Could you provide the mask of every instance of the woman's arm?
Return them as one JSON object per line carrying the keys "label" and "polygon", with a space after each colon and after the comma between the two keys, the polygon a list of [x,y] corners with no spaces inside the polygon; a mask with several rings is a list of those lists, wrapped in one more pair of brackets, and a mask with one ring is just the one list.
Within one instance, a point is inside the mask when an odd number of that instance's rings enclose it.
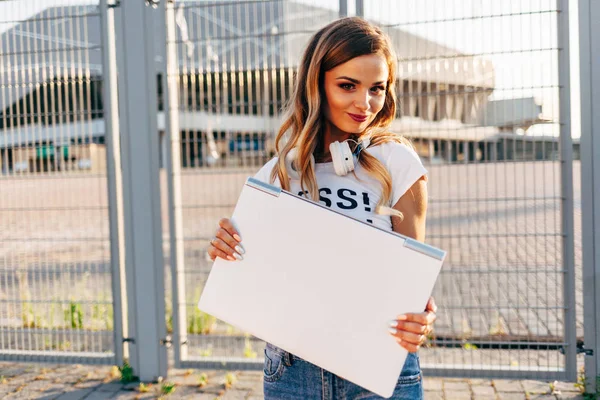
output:
{"label": "woman's arm", "polygon": [[[395,209],[401,211],[405,217],[401,220],[396,217],[392,218],[393,231],[420,241],[425,241],[425,235],[427,204],[427,177],[423,176],[412,185],[412,186],[398,201],[394,206]],[[436,318],[435,313],[437,309],[433,298],[430,298],[426,308],[425,312],[416,314],[409,313],[398,316],[395,320],[391,321],[390,333],[394,336],[398,343],[410,352],[416,352],[424,342],[433,329],[433,324]]]}
{"label": "woman's arm", "polygon": [[425,232],[427,205],[428,205],[427,196],[427,177],[424,175],[412,185],[412,186],[398,201],[393,208],[403,213],[404,217],[402,221],[396,217],[392,218],[392,223],[393,231],[420,241],[425,241]]}

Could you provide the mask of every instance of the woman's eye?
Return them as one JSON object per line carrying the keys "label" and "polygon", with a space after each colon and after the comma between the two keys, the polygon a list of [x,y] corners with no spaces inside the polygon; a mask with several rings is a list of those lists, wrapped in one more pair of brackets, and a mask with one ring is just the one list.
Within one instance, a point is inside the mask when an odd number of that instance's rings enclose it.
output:
{"label": "woman's eye", "polygon": [[371,91],[373,91],[375,93],[380,93],[384,91],[385,91],[385,87],[381,86],[376,86],[372,88],[371,87]]}
{"label": "woman's eye", "polygon": [[344,83],[340,84],[340,86],[341,88],[346,90],[350,90],[354,88],[354,85],[350,83]]}

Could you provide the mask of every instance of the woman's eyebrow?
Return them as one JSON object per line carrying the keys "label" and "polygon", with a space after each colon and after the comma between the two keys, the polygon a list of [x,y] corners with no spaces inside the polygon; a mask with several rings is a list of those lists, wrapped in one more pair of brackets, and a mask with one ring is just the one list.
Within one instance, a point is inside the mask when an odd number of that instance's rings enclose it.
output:
{"label": "woman's eyebrow", "polygon": [[[344,79],[356,84],[360,84],[361,83],[359,80],[345,76],[341,76],[335,79],[337,80]],[[376,85],[383,84],[386,82],[384,81],[378,81],[373,83],[373,85]]]}

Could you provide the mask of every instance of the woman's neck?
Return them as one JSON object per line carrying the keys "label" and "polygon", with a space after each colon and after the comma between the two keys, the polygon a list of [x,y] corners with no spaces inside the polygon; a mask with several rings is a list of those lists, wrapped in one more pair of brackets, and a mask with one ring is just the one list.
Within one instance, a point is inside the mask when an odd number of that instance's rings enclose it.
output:
{"label": "woman's neck", "polygon": [[327,121],[321,140],[318,144],[317,148],[315,152],[315,156],[316,162],[327,162],[331,161],[331,157],[329,149],[330,144],[336,141],[342,142],[354,136],[353,134],[345,132],[341,130],[336,126],[328,122]]}

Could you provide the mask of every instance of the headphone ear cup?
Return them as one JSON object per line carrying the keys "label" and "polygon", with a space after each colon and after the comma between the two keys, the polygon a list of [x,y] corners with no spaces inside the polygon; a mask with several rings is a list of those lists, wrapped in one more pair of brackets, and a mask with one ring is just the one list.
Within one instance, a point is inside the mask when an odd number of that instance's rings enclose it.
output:
{"label": "headphone ear cup", "polygon": [[350,172],[354,170],[355,163],[354,156],[351,151],[348,143],[345,141],[341,143],[337,141],[331,143],[329,147],[332,158],[334,169],[337,175],[341,176],[345,176]]}
{"label": "headphone ear cup", "polygon": [[[285,158],[285,163],[288,174],[290,178],[295,179],[300,179],[300,173],[296,170],[295,165],[297,161],[297,157],[298,151],[296,147],[293,147],[288,153]],[[313,154],[310,161],[314,169],[315,162]]]}

